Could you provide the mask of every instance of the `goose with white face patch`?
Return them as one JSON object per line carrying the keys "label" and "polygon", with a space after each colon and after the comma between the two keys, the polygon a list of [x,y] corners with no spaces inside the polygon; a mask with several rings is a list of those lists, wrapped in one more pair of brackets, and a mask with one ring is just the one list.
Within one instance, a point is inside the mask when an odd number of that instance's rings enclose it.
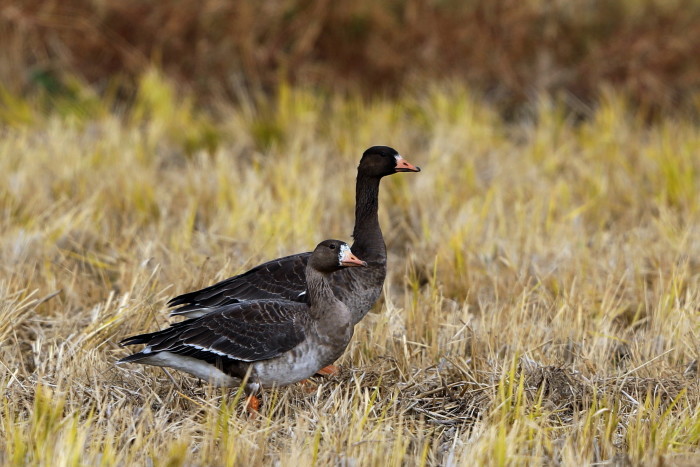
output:
{"label": "goose with white face patch", "polygon": [[[394,149],[386,146],[372,146],[364,152],[358,167],[356,185],[356,201],[352,251],[368,263],[367,268],[341,269],[331,274],[329,280],[335,294],[349,309],[356,324],[364,317],[380,296],[386,274],[386,248],[378,220],[378,197],[380,181],[383,177],[401,172],[420,172],[420,168],[411,164]],[[200,290],[181,295],[170,300],[169,306],[178,308],[171,314],[192,317],[202,316],[227,304],[263,299],[282,299],[304,302],[308,299],[306,277],[304,272],[311,253],[307,252],[288,256],[264,263],[246,272]]]}
{"label": "goose with white face patch", "polygon": [[200,317],[177,323],[164,330],[130,337],[121,341],[122,345],[146,344],[145,349],[122,359],[116,363],[139,363],[172,368],[186,372],[220,386],[238,386],[248,374],[247,390],[254,392],[262,386],[283,386],[307,378],[334,361],[343,353],[353,335],[354,319],[347,306],[336,297],[331,287],[330,276],[336,271],[351,267],[367,267],[367,263],[356,257],[347,244],[337,240],[326,240],[318,245],[308,260],[305,270],[308,297],[305,302],[277,299],[252,300],[220,306],[215,311]]}

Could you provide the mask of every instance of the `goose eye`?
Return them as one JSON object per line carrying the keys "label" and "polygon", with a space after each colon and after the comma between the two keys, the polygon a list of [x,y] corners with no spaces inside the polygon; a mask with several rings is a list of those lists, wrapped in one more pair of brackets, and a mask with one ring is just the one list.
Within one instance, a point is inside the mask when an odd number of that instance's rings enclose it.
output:
{"label": "goose eye", "polygon": [[335,244],[332,244],[328,247],[333,250],[337,247],[336,246]]}

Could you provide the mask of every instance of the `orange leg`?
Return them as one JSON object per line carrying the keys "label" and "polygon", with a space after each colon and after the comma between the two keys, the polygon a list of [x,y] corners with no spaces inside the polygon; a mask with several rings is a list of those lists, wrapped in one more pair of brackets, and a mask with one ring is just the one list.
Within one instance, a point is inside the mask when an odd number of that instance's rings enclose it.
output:
{"label": "orange leg", "polygon": [[307,379],[306,379],[299,381],[299,385],[300,384],[302,389],[307,393],[311,393],[315,392],[318,386],[314,381]]}
{"label": "orange leg", "polygon": [[338,374],[340,370],[337,366],[333,365],[329,365],[317,371],[316,375],[329,376]]}
{"label": "orange leg", "polygon": [[253,419],[257,414],[259,410],[260,406],[260,400],[254,395],[250,395],[246,401],[246,410]]}
{"label": "orange leg", "polygon": [[[337,366],[333,365],[329,365],[321,369],[316,372],[315,376],[329,376],[338,374],[340,370]],[[304,379],[299,382],[303,389],[307,392],[314,392],[316,387],[316,383],[308,379]]]}

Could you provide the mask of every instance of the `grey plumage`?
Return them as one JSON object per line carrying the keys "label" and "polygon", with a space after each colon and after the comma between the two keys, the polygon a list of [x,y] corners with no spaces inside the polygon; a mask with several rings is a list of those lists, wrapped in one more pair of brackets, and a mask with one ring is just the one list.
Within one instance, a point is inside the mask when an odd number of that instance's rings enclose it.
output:
{"label": "grey plumage", "polygon": [[305,274],[308,285],[308,300],[304,303],[281,299],[254,300],[220,306],[214,311],[203,316],[176,323],[164,330],[130,337],[121,341],[123,345],[146,344],[145,348],[139,352],[121,359],[118,363],[142,363],[179,369],[222,386],[237,385],[250,371],[249,390],[256,390],[260,385],[289,384],[310,376],[339,357],[347,346],[352,336],[354,323],[347,307],[334,296],[329,280],[330,274],[343,267],[367,265],[354,257],[345,243],[335,240],[328,240],[319,244],[307,262]]}

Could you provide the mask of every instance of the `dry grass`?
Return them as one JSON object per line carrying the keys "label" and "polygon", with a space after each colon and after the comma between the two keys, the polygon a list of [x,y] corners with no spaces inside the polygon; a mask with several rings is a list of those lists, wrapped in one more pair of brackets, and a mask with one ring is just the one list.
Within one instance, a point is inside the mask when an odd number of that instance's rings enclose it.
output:
{"label": "dry grass", "polygon": [[[0,414],[0,464],[305,465],[309,464],[376,465],[471,464],[698,463],[700,437],[700,391],[698,386],[700,235],[700,136],[694,123],[680,119],[647,126],[628,110],[624,100],[610,93],[585,122],[571,122],[557,105],[543,100],[529,121],[506,125],[493,111],[461,89],[434,89],[392,101],[325,98],[284,87],[276,104],[230,107],[219,124],[199,115],[153,74],[131,112],[115,117],[87,94],[82,103],[45,117],[32,103],[4,95],[6,128],[0,141]],[[325,237],[347,238],[352,229],[354,171],[362,150],[371,144],[391,144],[424,169],[419,175],[396,175],[383,182],[380,215],[390,253],[390,271],[382,303],[357,328],[355,338],[340,362],[344,372],[308,391],[296,386],[266,393],[260,416],[249,420],[234,392],[211,389],[184,374],[137,366],[115,367],[114,361],[126,352],[115,344],[122,336],[167,325],[166,298],[241,271],[261,260],[310,248]]]}

